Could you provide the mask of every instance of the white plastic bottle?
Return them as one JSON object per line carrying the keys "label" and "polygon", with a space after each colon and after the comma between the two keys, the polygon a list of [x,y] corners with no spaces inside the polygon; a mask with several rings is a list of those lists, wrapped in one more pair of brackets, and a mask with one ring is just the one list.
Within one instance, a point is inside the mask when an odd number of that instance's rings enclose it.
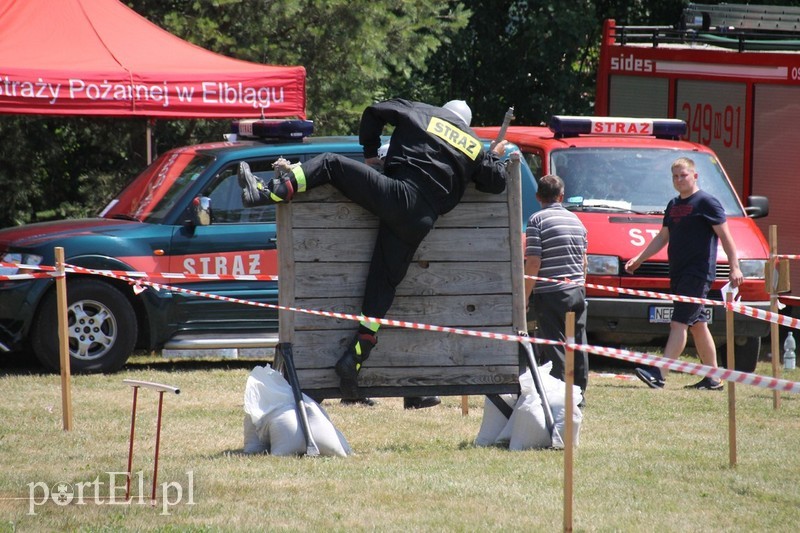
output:
{"label": "white plastic bottle", "polygon": [[784,350],[784,369],[788,370],[795,369],[796,365],[796,356],[795,352],[796,346],[795,340],[791,331],[788,333],[783,346]]}

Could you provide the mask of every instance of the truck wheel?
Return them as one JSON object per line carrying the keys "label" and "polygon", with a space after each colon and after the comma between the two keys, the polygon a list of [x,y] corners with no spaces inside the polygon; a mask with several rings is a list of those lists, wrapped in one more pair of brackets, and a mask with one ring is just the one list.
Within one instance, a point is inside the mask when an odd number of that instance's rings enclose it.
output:
{"label": "truck wheel", "polygon": [[[761,347],[761,337],[735,337],[734,346],[735,370],[745,372],[751,372],[755,371]],[[727,348],[726,344],[720,344],[717,350],[717,364],[721,367],[727,368]]]}
{"label": "truck wheel", "polygon": [[[128,300],[119,290],[105,282],[88,279],[78,279],[67,282],[68,302],[68,336],[71,370],[80,373],[109,373],[118,371],[125,363],[132,352],[137,338],[137,324],[135,312]],[[43,365],[52,371],[60,371],[56,291],[51,291],[43,300],[31,330],[31,345],[36,356]]]}

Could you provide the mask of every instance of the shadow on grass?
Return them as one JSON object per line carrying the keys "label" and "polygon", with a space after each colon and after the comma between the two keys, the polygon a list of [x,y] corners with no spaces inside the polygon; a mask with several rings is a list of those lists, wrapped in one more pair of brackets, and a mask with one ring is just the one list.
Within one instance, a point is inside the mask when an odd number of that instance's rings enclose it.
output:
{"label": "shadow on grass", "polygon": [[150,370],[169,372],[192,371],[222,370],[241,369],[251,369],[257,366],[262,366],[272,362],[272,359],[168,359],[150,357],[142,358],[132,357],[123,368],[123,371]]}
{"label": "shadow on grass", "polygon": [[[272,362],[272,358],[259,359],[255,358],[235,359],[219,359],[209,358],[187,359],[169,359],[151,355],[132,355],[121,371],[153,370],[168,372],[221,370],[236,369],[251,369],[257,366],[262,366]],[[43,375],[57,374],[48,370],[40,364],[34,355],[29,353],[20,352],[18,353],[0,354],[0,376]],[[73,370],[72,374],[78,374]]]}

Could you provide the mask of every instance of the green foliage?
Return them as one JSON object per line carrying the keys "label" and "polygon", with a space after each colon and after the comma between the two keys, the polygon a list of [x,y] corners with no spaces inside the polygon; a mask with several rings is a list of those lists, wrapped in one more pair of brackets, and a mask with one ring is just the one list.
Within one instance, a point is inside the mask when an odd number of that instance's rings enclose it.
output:
{"label": "green foliage", "polygon": [[321,134],[345,134],[354,132],[364,107],[377,100],[394,95],[386,91],[393,77],[405,78],[424,70],[429,56],[467,23],[468,13],[459,3],[430,0],[389,0],[361,3],[355,9],[351,0],[318,0],[185,2],[171,2],[166,5],[151,1],[131,2],[137,11],[183,38],[217,52],[242,59],[261,63],[305,66],[307,74],[307,113],[315,122],[316,131]]}
{"label": "green foliage", "polygon": [[[678,20],[684,1],[672,0],[657,3],[640,0],[578,0],[569,3],[550,0],[474,0],[470,1],[380,0],[355,4],[350,0],[126,0],[126,4],[156,24],[197,45],[235,58],[267,64],[303,65],[307,72],[307,112],[318,134],[354,133],[364,107],[374,101],[395,96],[439,103],[458,97],[470,101],[476,124],[498,123],[508,105],[516,105],[517,123],[537,123],[557,112],[591,113],[598,48],[603,19],[612,17],[625,24],[650,23],[668,24]],[[92,215],[145,166],[145,121],[141,119],[1,117],[0,130],[4,139],[15,139],[0,146],[0,185],[7,194],[0,208],[0,227],[56,217]],[[176,146],[217,139],[230,128],[227,120],[155,121],[153,131],[156,155]]]}

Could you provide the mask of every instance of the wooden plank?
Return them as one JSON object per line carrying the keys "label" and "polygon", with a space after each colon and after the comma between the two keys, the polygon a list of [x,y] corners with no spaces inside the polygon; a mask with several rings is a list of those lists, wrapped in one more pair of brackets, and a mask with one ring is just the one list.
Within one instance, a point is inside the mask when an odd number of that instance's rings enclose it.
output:
{"label": "wooden plank", "polygon": [[[502,364],[513,364],[518,361],[518,345],[513,342],[432,331],[413,331],[403,328],[385,328],[380,331],[377,344],[369,361],[372,366],[438,366],[468,365],[479,366]],[[345,329],[304,331],[293,346],[296,368],[331,368],[344,352],[355,332],[355,327]],[[509,333],[508,328],[479,328],[482,332]]]}
{"label": "wooden plank", "polygon": [[[291,223],[294,228],[377,228],[379,222],[377,218],[362,207],[350,202],[327,202],[314,204],[305,204],[306,208],[295,210]],[[440,217],[436,223],[435,228],[452,227],[508,227],[508,219],[503,210],[498,208],[497,203],[484,202],[480,203],[462,203],[452,211]]]}
{"label": "wooden plank", "polygon": [[[470,327],[510,325],[512,321],[512,302],[509,294],[501,295],[462,295],[429,297],[431,296],[403,296],[395,298],[387,318],[397,320],[437,325],[445,325],[459,327]],[[311,298],[295,304],[298,308],[357,315],[361,313],[362,296],[346,298]],[[298,312],[295,318],[295,330],[324,329],[339,329],[344,324],[355,325],[354,321]]]}
{"label": "wooden plank", "polygon": [[[509,232],[504,228],[484,228],[473,230],[446,228],[437,228],[429,233],[414,255],[413,261],[510,261]],[[377,229],[350,228],[344,232],[340,229],[296,229],[292,232],[295,262],[368,262],[372,256]]]}
{"label": "wooden plank", "polygon": [[[372,387],[415,387],[426,386],[439,387],[451,385],[491,385],[506,384],[518,387],[518,365],[485,367],[460,366],[456,367],[427,367],[423,368],[403,367],[371,367],[365,365],[359,376],[359,384],[365,391]],[[339,380],[335,373],[327,369],[296,369],[302,390],[326,389],[338,390]]]}
{"label": "wooden plank", "polygon": [[[311,203],[317,204],[324,203],[332,203],[351,202],[344,195],[331,185],[322,185],[297,195],[293,198],[292,203],[296,204]],[[484,193],[479,191],[470,183],[466,189],[459,205],[472,202],[487,203],[506,203],[506,193],[494,194]]]}
{"label": "wooden plank", "polygon": [[[509,263],[498,261],[492,262],[419,262],[411,264],[405,278],[397,288],[397,296],[418,295],[493,294],[509,291],[511,285],[511,272]],[[295,286],[295,295],[298,300],[324,295],[328,297],[344,297],[363,294],[368,267],[368,263],[335,263],[297,262],[293,266],[295,278],[303,281]]]}

